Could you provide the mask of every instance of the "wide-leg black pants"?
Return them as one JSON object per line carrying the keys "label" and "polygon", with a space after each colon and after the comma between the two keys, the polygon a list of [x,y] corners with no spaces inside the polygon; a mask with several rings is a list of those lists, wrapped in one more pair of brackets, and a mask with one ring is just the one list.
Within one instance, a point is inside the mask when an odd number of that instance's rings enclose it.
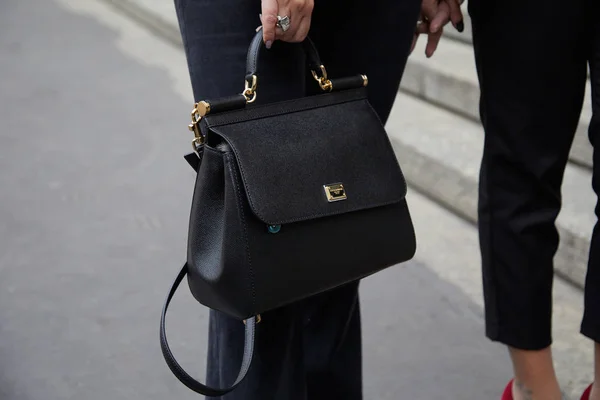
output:
{"label": "wide-leg black pants", "polygon": [[[246,380],[231,394],[224,396],[222,400],[362,400],[362,373],[360,311],[357,284],[353,284],[263,315],[257,330],[255,359]],[[388,0],[371,2],[360,0],[316,0],[310,37],[314,40],[330,78],[363,73],[369,77],[369,100],[384,123],[393,105],[408,54],[420,6],[420,0]],[[188,62],[195,101],[240,93],[243,89],[247,48],[259,22],[260,0],[175,0],[176,7]],[[303,55],[298,46],[276,42],[271,50],[262,53],[257,103],[271,102],[318,92],[318,86],[304,67]],[[244,324],[219,312],[211,312],[207,380],[209,384],[223,387],[233,382],[238,371],[242,353]],[[305,140],[319,140],[308,136]]]}
{"label": "wide-leg black pants", "polygon": [[[600,2],[596,0],[550,0],[542,2],[531,0],[469,0],[469,9],[473,22],[475,55],[481,89],[480,111],[485,133],[485,142],[480,179],[479,227],[482,254],[487,334],[489,338],[517,348],[535,350],[551,345],[553,260],[559,241],[555,220],[561,206],[561,186],[568,157],[583,102],[587,65],[591,71],[593,116],[588,136],[595,149],[594,154],[593,188],[600,195],[600,24],[597,19],[600,12]],[[581,333],[600,343],[600,228],[597,224],[592,236],[585,296],[585,312]],[[600,204],[595,213],[600,216]]]}

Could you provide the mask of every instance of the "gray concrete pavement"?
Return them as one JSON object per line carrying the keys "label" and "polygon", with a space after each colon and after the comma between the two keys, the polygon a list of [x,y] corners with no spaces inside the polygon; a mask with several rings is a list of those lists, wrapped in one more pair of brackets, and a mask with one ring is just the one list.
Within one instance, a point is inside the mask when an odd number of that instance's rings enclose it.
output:
{"label": "gray concrete pavement", "polygon": [[[193,176],[181,156],[188,151],[190,138],[186,125],[192,98],[182,51],[164,43],[105,4],[94,0],[5,0],[0,7],[0,155],[0,400],[197,399],[170,374],[161,356],[158,341],[159,312],[167,289],[185,254],[185,238]],[[362,287],[364,323],[365,399],[496,399],[510,376],[506,351],[484,339],[476,233],[473,227],[411,190],[409,198],[420,242],[416,260],[366,279]],[[571,395],[580,391],[589,378],[591,352],[586,352],[576,327],[581,311],[581,293],[559,281],[555,288],[560,305],[557,317],[557,359],[563,382]],[[182,364],[202,378],[206,344],[206,310],[198,306],[184,287],[174,300],[169,325],[169,337]]]}

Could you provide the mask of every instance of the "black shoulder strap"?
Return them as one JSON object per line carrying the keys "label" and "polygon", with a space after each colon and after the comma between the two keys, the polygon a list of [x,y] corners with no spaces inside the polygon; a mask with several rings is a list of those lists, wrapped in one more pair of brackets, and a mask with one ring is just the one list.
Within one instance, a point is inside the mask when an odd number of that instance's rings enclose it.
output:
{"label": "black shoulder strap", "polygon": [[225,395],[233,390],[242,382],[249,370],[253,357],[255,337],[255,329],[256,321],[255,317],[246,320],[245,329],[245,340],[243,358],[240,371],[234,383],[229,387],[224,389],[212,388],[202,384],[193,378],[186,372],[182,368],[175,359],[169,347],[166,336],[165,320],[168,307],[174,294],[188,271],[187,263],[185,264],[175,280],[164,304],[161,317],[160,328],[160,342],[163,355],[170,369],[177,378],[186,386],[190,389],[202,395],[213,397]]}

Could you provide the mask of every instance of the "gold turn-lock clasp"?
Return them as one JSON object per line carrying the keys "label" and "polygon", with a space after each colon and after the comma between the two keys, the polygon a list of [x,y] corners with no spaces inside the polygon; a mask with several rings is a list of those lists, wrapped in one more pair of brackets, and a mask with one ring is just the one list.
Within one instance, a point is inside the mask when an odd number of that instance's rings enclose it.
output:
{"label": "gold turn-lock clasp", "polygon": [[316,71],[312,70],[311,71],[312,74],[314,79],[319,83],[319,85],[323,91],[331,91],[333,87],[331,82],[328,77],[327,72],[324,65],[320,65],[320,77],[319,75]]}
{"label": "gold turn-lock clasp", "polygon": [[324,189],[328,202],[335,202],[347,199],[347,195],[343,183],[335,183],[331,184],[323,185]]}
{"label": "gold turn-lock clasp", "polygon": [[194,108],[191,113],[191,117],[192,123],[188,125],[189,130],[194,133],[194,138],[192,144],[194,151],[204,144],[205,139],[200,130],[199,124],[202,118],[210,112],[210,104],[205,101],[200,101],[194,105]]}

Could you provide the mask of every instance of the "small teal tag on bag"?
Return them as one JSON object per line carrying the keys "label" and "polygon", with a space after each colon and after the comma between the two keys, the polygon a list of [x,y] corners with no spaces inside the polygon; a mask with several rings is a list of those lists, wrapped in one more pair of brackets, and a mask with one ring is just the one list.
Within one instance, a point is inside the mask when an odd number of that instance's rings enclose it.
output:
{"label": "small teal tag on bag", "polygon": [[275,234],[279,232],[281,229],[281,225],[269,225],[268,228],[269,233]]}

